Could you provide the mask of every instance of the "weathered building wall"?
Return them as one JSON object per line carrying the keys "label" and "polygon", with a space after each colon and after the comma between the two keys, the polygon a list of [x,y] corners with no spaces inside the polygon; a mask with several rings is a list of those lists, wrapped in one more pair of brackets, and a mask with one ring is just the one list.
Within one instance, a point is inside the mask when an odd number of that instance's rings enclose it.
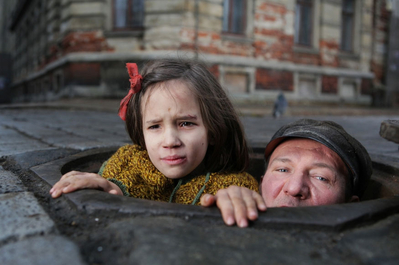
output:
{"label": "weathered building wall", "polygon": [[9,25],[11,18],[11,14],[15,7],[15,1],[1,0],[0,1],[0,52],[5,53],[10,53],[12,50],[14,46],[14,36],[9,30]]}
{"label": "weathered building wall", "polygon": [[387,46],[389,21],[389,14],[386,8],[385,1],[379,1],[373,0],[374,12],[374,16],[372,20],[373,26],[372,38],[374,41],[372,46],[371,57],[371,68],[375,75],[376,80],[383,83],[384,75],[385,71],[386,57]]}
{"label": "weathered building wall", "polygon": [[399,107],[399,1],[392,1],[392,13],[390,21],[390,34],[388,51],[387,56],[388,57],[386,71],[387,71],[386,78],[386,93],[384,103],[388,106]]}
{"label": "weathered building wall", "polygon": [[7,103],[11,101],[12,92],[11,88],[12,80],[12,54],[11,54],[14,44],[14,37],[8,29],[11,13],[15,5],[15,1],[0,0],[0,103]]}
{"label": "weathered building wall", "polygon": [[[286,0],[247,0],[244,10],[244,28],[242,34],[227,33],[223,28],[225,12],[222,0],[144,0],[143,26],[130,30],[118,30],[114,29],[113,0],[32,0],[26,5],[23,13],[14,20],[13,29],[17,38],[17,43],[14,58],[14,80],[15,100],[49,100],[63,96],[122,96],[128,86],[124,63],[128,61],[142,62],[162,57],[199,58],[208,63],[211,70],[218,77],[221,84],[235,96],[256,100],[273,99],[283,90],[289,100],[343,101],[369,104],[371,100],[371,90],[375,82],[383,82],[384,68],[384,51],[381,47],[386,41],[387,30],[383,23],[389,13],[384,11],[385,0],[355,1],[353,51],[345,52],[340,49],[341,33],[342,0],[313,0],[311,45],[298,45],[295,40],[296,1]],[[32,96],[39,93],[43,96]]]}

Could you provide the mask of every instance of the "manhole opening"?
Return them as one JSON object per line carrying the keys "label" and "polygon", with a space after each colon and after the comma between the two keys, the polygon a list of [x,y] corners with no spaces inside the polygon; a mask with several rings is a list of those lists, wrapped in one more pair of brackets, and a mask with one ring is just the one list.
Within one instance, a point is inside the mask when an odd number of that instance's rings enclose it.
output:
{"label": "manhole opening", "polygon": [[[392,197],[399,194],[399,176],[395,175],[390,172],[385,172],[375,163],[373,163],[374,167],[373,172],[368,188],[366,190],[362,200],[370,200],[374,199]],[[113,150],[106,150],[106,151],[81,157],[66,163],[61,167],[61,175],[73,170],[88,172],[97,173],[101,166],[117,149]],[[247,171],[259,181],[264,172],[265,168],[263,153],[260,153],[258,149],[254,149],[254,153],[250,157],[250,166]]]}
{"label": "manhole opening", "polygon": [[[377,221],[387,216],[398,212],[399,206],[399,175],[396,167],[391,166],[389,170],[375,162],[376,168],[372,180],[364,198],[363,202],[310,207],[286,208],[269,208],[265,214],[262,213],[254,224],[258,227],[277,228],[297,227],[313,229],[331,229],[336,231]],[[68,200],[76,206],[78,210],[90,213],[116,211],[120,213],[151,216],[170,215],[175,216],[194,217],[198,220],[207,220],[204,222],[222,222],[220,212],[216,207],[208,208],[179,204],[175,204],[111,195],[95,190],[84,190],[64,195]],[[108,147],[89,150],[31,168],[34,173],[50,185],[54,185],[62,175],[72,170],[97,173],[102,164],[116,151],[118,147]],[[257,152],[256,148],[254,153],[251,157],[249,173],[258,178],[264,173],[263,149]]]}

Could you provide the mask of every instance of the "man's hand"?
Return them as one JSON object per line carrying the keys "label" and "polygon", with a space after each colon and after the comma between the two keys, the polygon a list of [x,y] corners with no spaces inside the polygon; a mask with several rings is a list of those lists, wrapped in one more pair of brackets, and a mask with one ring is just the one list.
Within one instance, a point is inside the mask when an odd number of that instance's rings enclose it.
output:
{"label": "man's hand", "polygon": [[235,223],[240,227],[248,227],[248,219],[253,221],[257,219],[258,215],[258,211],[266,211],[266,205],[261,195],[256,192],[244,187],[231,186],[226,189],[222,189],[217,192],[216,195],[206,194],[201,197],[201,205],[207,207],[215,205],[215,203],[220,210],[224,221],[229,226]]}
{"label": "man's hand", "polygon": [[111,194],[122,195],[123,194],[119,187],[115,184],[109,181],[97,174],[93,173],[81,172],[75,171],[71,171],[62,176],[60,180],[54,185],[50,191],[51,196],[54,198],[60,197],[59,196],[64,193],[69,193],[81,189],[97,189],[102,190]]}

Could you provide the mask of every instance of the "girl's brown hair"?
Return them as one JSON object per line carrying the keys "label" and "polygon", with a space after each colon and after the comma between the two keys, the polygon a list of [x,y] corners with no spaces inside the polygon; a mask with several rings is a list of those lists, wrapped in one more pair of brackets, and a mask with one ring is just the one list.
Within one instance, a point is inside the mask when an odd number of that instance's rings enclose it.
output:
{"label": "girl's brown hair", "polygon": [[[196,97],[198,101],[203,121],[208,131],[208,141],[213,144],[208,145],[208,150],[204,160],[204,164],[208,172],[216,172],[225,171],[242,172],[248,167],[249,161],[248,148],[243,127],[231,102],[222,88],[216,79],[202,63],[178,59],[163,59],[150,62],[146,64],[142,71],[142,88],[138,93],[134,94],[129,102],[126,115],[126,127],[132,142],[145,148],[142,119],[143,115],[141,105],[143,96],[153,85],[171,80],[177,80],[183,82],[192,92]],[[173,89],[169,85],[169,89]]]}

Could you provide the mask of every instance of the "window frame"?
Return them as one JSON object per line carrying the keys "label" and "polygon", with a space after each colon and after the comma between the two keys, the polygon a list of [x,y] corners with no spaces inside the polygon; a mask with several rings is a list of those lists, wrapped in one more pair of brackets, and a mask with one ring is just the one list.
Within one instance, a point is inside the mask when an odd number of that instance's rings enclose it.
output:
{"label": "window frame", "polygon": [[[353,52],[354,50],[354,35],[356,19],[356,1],[354,0],[342,0],[341,13],[341,26],[340,30],[341,30],[340,50],[344,52]],[[352,1],[352,9],[351,11],[345,10],[345,2],[347,1]],[[351,20],[351,25],[349,30],[346,23],[348,18],[352,19]],[[350,40],[344,37],[348,35],[348,31],[350,36]]]}
{"label": "window frame", "polygon": [[[116,4],[118,0],[112,0],[112,30],[115,31],[139,31],[143,30],[144,26],[144,19],[145,13],[144,0],[126,0],[127,4],[126,13],[126,20],[124,26],[125,27],[117,27],[116,24],[117,15]],[[142,1],[142,7],[143,5],[141,12],[142,12],[141,25],[128,25],[130,24],[133,17],[132,6],[133,6],[135,1]]]}
{"label": "window frame", "polygon": [[[315,4],[313,0],[297,0],[295,6],[295,13],[294,40],[294,44],[299,46],[306,47],[313,47],[313,38],[314,30],[315,8]],[[310,7],[309,29],[310,33],[308,35],[306,42],[302,42],[301,39],[302,34],[304,28],[303,23],[302,13],[303,7]],[[300,8],[300,14],[298,14],[298,8]]]}
{"label": "window frame", "polygon": [[[247,17],[248,5],[247,0],[224,0],[223,3],[223,7],[222,28],[222,33],[225,34],[231,35],[242,36],[246,35],[248,24],[247,20],[248,16]],[[241,11],[241,31],[234,31],[233,29],[234,25],[234,1],[236,1],[241,2],[243,7]],[[228,13],[227,24],[227,29],[225,28],[226,18],[225,14]],[[228,7],[226,7],[226,2],[228,3]],[[226,8],[228,8],[228,11],[226,12]]]}

